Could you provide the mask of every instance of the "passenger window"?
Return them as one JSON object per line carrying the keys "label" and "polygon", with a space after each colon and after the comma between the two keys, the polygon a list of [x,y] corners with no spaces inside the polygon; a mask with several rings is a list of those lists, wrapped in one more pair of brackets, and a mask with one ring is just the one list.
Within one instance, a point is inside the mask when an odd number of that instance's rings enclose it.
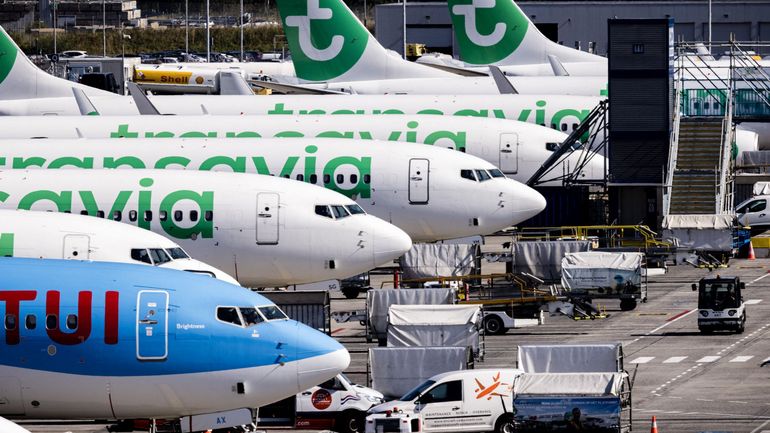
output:
{"label": "passenger window", "polygon": [[573,131],[577,129],[578,125],[578,123],[573,123],[572,125],[572,129]]}
{"label": "passenger window", "polygon": [[328,174],[324,174],[323,177],[323,181],[324,185],[328,185],[331,181],[331,176]]}
{"label": "passenger window", "polygon": [[489,174],[484,170],[476,170],[476,174],[480,182],[483,182],[488,180],[491,178]]}
{"label": "passenger window", "polygon": [[[462,401],[462,381],[458,380],[444,383],[437,386],[432,389],[425,394],[428,398],[426,403],[434,403],[458,401]],[[425,398],[421,398],[422,401]]]}
{"label": "passenger window", "polygon": [[334,205],[332,206],[331,206],[333,213],[333,214],[336,219],[340,219],[349,216],[348,212],[347,211],[344,206],[338,205]]}
{"label": "passenger window", "polygon": [[190,220],[194,222],[198,220],[198,211],[196,210],[192,210],[189,212]]}
{"label": "passenger window", "polygon": [[284,312],[280,310],[277,306],[266,306],[262,307],[259,307],[259,310],[265,318],[267,320],[273,320],[288,319]]}
{"label": "passenger window", "polygon": [[207,221],[213,221],[213,211],[209,210],[206,210],[204,213],[204,220]]}
{"label": "passenger window", "polygon": [[73,314],[71,314],[67,316],[66,321],[66,325],[67,329],[72,330],[73,330],[77,329],[78,319],[77,320],[77,315]]}
{"label": "passenger window", "polygon": [[311,174],[309,180],[311,184],[317,184],[317,175],[315,174]]}
{"label": "passenger window", "polygon": [[371,180],[371,175],[369,174],[365,174],[363,177],[364,184],[370,184]]}
{"label": "passenger window", "polygon": [[328,206],[322,205],[319,205],[315,206],[315,214],[329,218],[333,218],[333,217],[330,210],[329,210]]}
{"label": "passenger window", "polygon": [[89,215],[88,211],[86,210],[81,210],[80,213],[80,215],[87,215],[85,216]]}
{"label": "passenger window", "polygon": [[344,175],[340,174],[339,173],[336,177],[336,181],[338,185],[344,183]]}
{"label": "passenger window", "polygon": [[151,262],[150,256],[146,249],[132,249],[131,252],[131,258],[134,260],[145,263],[150,264],[152,264],[152,260]]}
{"label": "passenger window", "polygon": [[297,174],[296,176],[296,180],[300,181],[304,181],[304,175],[302,174]]}
{"label": "passenger window", "polygon": [[102,210],[98,210],[96,216],[99,218],[104,218],[105,216],[105,212]]}
{"label": "passenger window", "polygon": [[168,217],[167,211],[163,210],[159,211],[159,220],[162,221],[166,221]]}
{"label": "passenger window", "polygon": [[46,316],[46,329],[49,330],[57,329],[58,327],[58,319],[57,315],[53,314],[50,314]]}
{"label": "passenger window", "polygon": [[247,327],[256,325],[264,321],[264,320],[256,308],[252,307],[240,307],[240,311],[246,326]]}
{"label": "passenger window", "polygon": [[476,178],[472,170],[462,169],[460,175],[461,173],[461,178],[464,178],[469,180],[476,181]]}
{"label": "passenger window", "polygon": [[217,319],[223,322],[233,324],[238,326],[242,326],[241,320],[238,313],[238,309],[235,307],[217,307]]}
{"label": "passenger window", "polygon": [[25,319],[25,325],[26,329],[31,330],[37,329],[36,328],[36,316],[31,314],[28,314]]}
{"label": "passenger window", "polygon": [[113,218],[111,218],[115,221],[121,221],[122,219],[122,212],[118,210],[117,210],[113,212]]}
{"label": "passenger window", "polygon": [[289,174],[285,174],[281,177],[288,179],[290,178],[290,175]]}
{"label": "passenger window", "polygon": [[17,323],[17,319],[15,315],[13,314],[6,314],[4,322],[5,330],[8,331],[12,331],[16,330]]}
{"label": "passenger window", "polygon": [[505,178],[505,175],[498,169],[492,169],[488,171],[493,178]]}
{"label": "passenger window", "polygon": [[181,222],[183,218],[183,212],[179,210],[178,210],[174,212],[174,220],[177,222]]}
{"label": "passenger window", "polygon": [[133,210],[132,210],[130,211],[129,212],[129,221],[133,222],[137,220],[137,211]]}
{"label": "passenger window", "polygon": [[350,180],[351,184],[357,184],[358,180],[358,176],[355,174],[351,174],[350,176]]}
{"label": "passenger window", "polygon": [[144,213],[143,217],[144,221],[152,221],[152,211],[148,210],[147,209]]}
{"label": "passenger window", "polygon": [[561,124],[561,130],[565,132],[567,131],[568,127],[569,126],[565,123]]}
{"label": "passenger window", "polygon": [[356,204],[352,204],[354,205],[347,205],[346,207],[347,209],[351,215],[361,214],[365,214],[365,212],[361,207]]}

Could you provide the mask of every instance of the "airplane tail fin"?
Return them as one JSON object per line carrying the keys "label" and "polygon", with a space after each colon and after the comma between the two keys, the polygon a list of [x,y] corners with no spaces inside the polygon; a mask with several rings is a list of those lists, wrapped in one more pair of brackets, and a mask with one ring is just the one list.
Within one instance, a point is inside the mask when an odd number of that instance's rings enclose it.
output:
{"label": "airplane tail fin", "polygon": [[460,46],[461,57],[463,61],[476,65],[484,65],[493,64],[499,66],[521,65],[549,62],[548,56],[552,55],[562,62],[600,62],[601,57],[560,45],[550,40],[542,34],[513,0],[448,0],[449,10],[453,25],[453,30]]}
{"label": "airplane tail fin", "polygon": [[88,96],[114,95],[114,94],[53,76],[38,68],[21,50],[6,31],[0,25],[0,100],[25,99],[55,97],[73,97],[73,88],[81,89]]}
{"label": "airplane tail fin", "polygon": [[345,4],[340,0],[277,0],[285,34],[289,44],[297,77],[302,80],[320,82],[347,81],[447,76],[452,74],[409,62],[391,54],[381,46]]}

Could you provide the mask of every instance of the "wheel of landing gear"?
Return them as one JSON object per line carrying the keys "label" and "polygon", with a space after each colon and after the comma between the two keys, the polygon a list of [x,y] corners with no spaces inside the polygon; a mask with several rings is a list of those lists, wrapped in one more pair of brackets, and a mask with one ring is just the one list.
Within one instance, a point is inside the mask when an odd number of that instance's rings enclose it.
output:
{"label": "wheel of landing gear", "polygon": [[620,307],[621,311],[630,311],[636,308],[638,302],[634,299],[622,299],[620,303]]}

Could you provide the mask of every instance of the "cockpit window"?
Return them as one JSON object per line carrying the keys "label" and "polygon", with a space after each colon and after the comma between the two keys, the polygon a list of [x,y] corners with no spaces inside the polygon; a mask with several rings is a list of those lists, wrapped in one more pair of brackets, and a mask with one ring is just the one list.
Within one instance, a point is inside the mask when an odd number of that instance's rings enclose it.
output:
{"label": "cockpit window", "polygon": [[256,308],[252,307],[240,307],[240,311],[246,326],[247,327],[256,325],[264,321],[264,320]]}
{"label": "cockpit window", "polygon": [[484,170],[477,169],[475,171],[480,182],[483,182],[488,180],[491,179],[490,175]]}
{"label": "cockpit window", "polygon": [[277,306],[264,306],[259,308],[259,310],[265,318],[267,320],[273,320],[288,319],[284,312],[280,310]]}
{"label": "cockpit window", "polygon": [[333,218],[332,214],[328,206],[322,205],[316,205],[315,208],[315,214],[329,218]]}
{"label": "cockpit window", "polygon": [[155,248],[153,249],[149,249],[150,256],[154,264],[158,265],[169,262],[172,260],[168,255],[164,249]]}
{"label": "cockpit window", "polygon": [[242,324],[238,311],[237,307],[217,307],[217,319],[223,322],[233,324],[237,326],[242,326]]}
{"label": "cockpit window", "polygon": [[331,208],[334,215],[336,219],[344,218],[345,217],[349,216],[349,214],[345,207],[341,205],[332,205]]}
{"label": "cockpit window", "polygon": [[174,248],[170,248],[166,249],[166,251],[170,256],[173,260],[180,259],[188,259],[191,257],[181,248],[178,247]]}
{"label": "cockpit window", "polygon": [[492,169],[488,171],[493,178],[504,178],[506,177],[502,172],[501,170],[497,169]]}
{"label": "cockpit window", "polygon": [[354,205],[347,205],[346,208],[349,212],[352,215],[361,214],[365,214],[365,212],[361,207],[356,204],[352,204]]}
{"label": "cockpit window", "polygon": [[476,181],[476,178],[473,172],[473,170],[462,169],[460,172],[461,177],[467,179],[474,181]]}
{"label": "cockpit window", "polygon": [[148,264],[152,264],[149,253],[146,249],[142,248],[143,249],[131,249],[131,256],[132,260],[134,260]]}

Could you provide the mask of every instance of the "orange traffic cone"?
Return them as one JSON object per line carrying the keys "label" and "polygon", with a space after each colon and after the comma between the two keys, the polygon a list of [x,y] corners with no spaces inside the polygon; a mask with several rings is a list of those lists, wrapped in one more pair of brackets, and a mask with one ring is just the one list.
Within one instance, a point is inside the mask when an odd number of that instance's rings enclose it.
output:
{"label": "orange traffic cone", "polygon": [[756,258],[752,242],[750,240],[749,245],[749,251],[748,260],[755,260]]}
{"label": "orange traffic cone", "polygon": [[651,432],[652,433],[658,433],[658,429],[657,425],[656,416],[653,415],[652,419]]}

